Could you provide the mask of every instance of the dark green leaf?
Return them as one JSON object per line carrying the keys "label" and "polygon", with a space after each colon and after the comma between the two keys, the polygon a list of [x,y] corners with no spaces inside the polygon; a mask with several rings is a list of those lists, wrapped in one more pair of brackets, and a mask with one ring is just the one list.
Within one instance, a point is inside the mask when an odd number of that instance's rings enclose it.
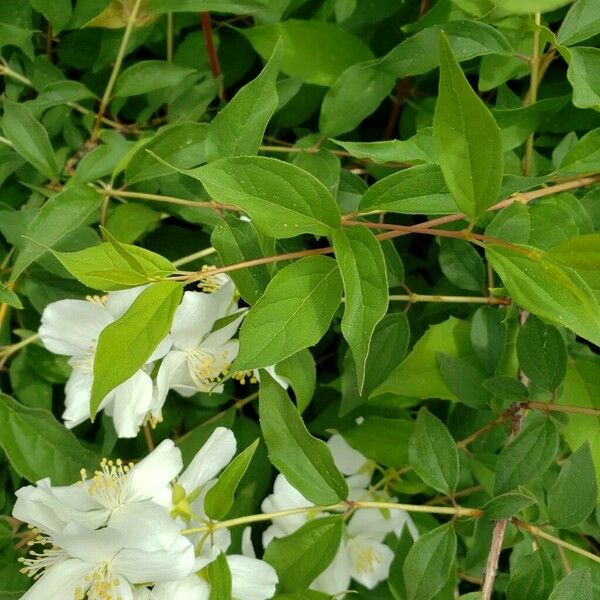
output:
{"label": "dark green leaf", "polygon": [[493,520],[507,519],[514,516],[535,502],[535,498],[519,492],[510,492],[499,495],[493,498],[481,508],[486,518]]}
{"label": "dark green leaf", "polygon": [[569,574],[558,582],[551,594],[548,600],[593,600],[594,595],[590,569],[577,569]]}

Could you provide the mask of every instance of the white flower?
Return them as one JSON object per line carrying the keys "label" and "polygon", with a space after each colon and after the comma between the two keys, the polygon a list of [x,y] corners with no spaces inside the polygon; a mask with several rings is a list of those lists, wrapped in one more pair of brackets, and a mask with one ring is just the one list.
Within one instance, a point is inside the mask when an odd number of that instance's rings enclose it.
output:
{"label": "white flower", "polygon": [[[67,427],[72,428],[89,418],[94,358],[99,335],[104,328],[122,316],[145,288],[144,286],[127,290],[112,292],[103,298],[94,297],[89,300],[62,300],[49,304],[44,310],[39,331],[40,338],[47,349],[56,354],[71,356],[69,363],[73,370],[65,388],[65,410],[62,416]],[[119,437],[134,437],[149,413],[155,418],[160,418],[160,407],[153,396],[153,386],[151,378],[144,369],[140,369],[130,379],[118,386],[103,399],[100,407],[113,417],[115,428]],[[149,364],[165,355],[171,344],[169,337],[162,341],[148,360]]]}
{"label": "white flower", "polygon": [[133,585],[181,579],[190,574],[194,565],[194,551],[190,541],[180,535],[176,524],[162,508],[150,502],[128,506],[110,520],[108,527],[92,530],[71,521],[59,533],[39,535],[37,543],[47,548],[41,552],[32,551],[31,557],[23,560],[23,572],[37,579],[36,583],[22,596],[22,600],[84,600],[99,600],[109,598],[120,598],[128,600],[133,598]]}
{"label": "white flower", "polygon": [[174,389],[184,396],[190,396],[198,392],[222,392],[223,386],[218,384],[223,374],[227,373],[232,362],[238,351],[238,341],[230,339],[236,332],[243,317],[242,313],[217,331],[211,331],[218,320],[235,314],[239,308],[234,300],[235,288],[232,280],[228,280],[213,293],[195,292],[185,292],[181,303],[176,311],[171,331],[173,349],[165,356],[158,371],[157,380],[158,399],[164,401],[169,389]]}
{"label": "white flower", "polygon": [[49,479],[40,480],[35,486],[27,486],[17,491],[17,499],[13,511],[15,517],[52,534],[62,530],[68,521],[75,521],[91,528],[96,528],[106,524],[114,512],[129,504],[151,501],[164,507],[171,507],[171,482],[181,470],[183,465],[180,450],[175,447],[172,440],[164,440],[156,449],[134,466],[118,460],[114,462],[104,459],[92,478],[86,479],[86,472],[82,471],[83,481],[69,486],[52,486]]}

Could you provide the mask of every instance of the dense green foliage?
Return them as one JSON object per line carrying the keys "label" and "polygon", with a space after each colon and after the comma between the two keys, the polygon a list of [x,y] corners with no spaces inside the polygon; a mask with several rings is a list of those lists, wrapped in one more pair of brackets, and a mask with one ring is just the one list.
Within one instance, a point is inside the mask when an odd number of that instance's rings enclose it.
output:
{"label": "dense green foliage", "polygon": [[[366,600],[598,600],[600,596],[600,353],[600,11],[594,0],[0,0],[0,453],[0,598],[18,598],[31,582],[18,569],[29,534],[11,515],[17,488],[48,476],[56,486],[72,483],[104,455],[137,460],[162,439],[173,438],[187,464],[219,425],[233,429],[241,451],[206,496],[204,507],[210,520],[247,517],[257,546],[266,523],[258,516],[278,471],[309,501],[333,513],[306,523],[257,552],[278,572],[280,600],[324,600],[332,596],[307,589],[353,535],[351,516],[360,514],[360,501],[380,502],[384,513],[407,509],[420,535],[388,533],[385,542],[394,554],[388,574],[372,590],[353,579],[351,598]],[[88,297],[97,309],[118,311],[90,339],[85,357],[57,355],[37,336],[43,312],[53,302]],[[335,432],[367,459],[372,478],[368,499],[352,497],[352,470],[344,471],[325,442]],[[118,429],[120,399],[135,376],[161,401],[136,412],[135,438]],[[207,325],[191,347],[177,315],[185,291],[207,291]],[[65,386],[74,369],[89,379],[89,414],[64,428]],[[223,554],[206,568],[214,599],[231,600],[233,583]],[[194,393],[181,395],[175,381],[177,353],[188,356]],[[100,297],[107,292],[123,294],[136,286],[148,286],[118,310]],[[230,277],[237,289],[235,309],[217,305]],[[236,335],[240,343],[233,362],[215,354]],[[188,497],[173,494],[176,514],[186,515]],[[233,549],[241,549],[241,528],[232,527]],[[77,329],[79,308],[64,328]]]}

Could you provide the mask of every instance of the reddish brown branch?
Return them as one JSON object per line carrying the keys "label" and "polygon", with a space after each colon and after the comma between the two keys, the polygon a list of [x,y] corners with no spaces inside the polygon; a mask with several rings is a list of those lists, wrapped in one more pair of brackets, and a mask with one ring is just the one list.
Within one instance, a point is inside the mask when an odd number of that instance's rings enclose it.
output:
{"label": "reddish brown branch", "polygon": [[221,68],[217,52],[214,43],[211,19],[209,12],[202,12],[200,15],[200,20],[203,34],[212,74],[215,79],[219,80],[219,96],[222,101],[226,101],[225,93],[222,80],[220,80],[221,76]]}

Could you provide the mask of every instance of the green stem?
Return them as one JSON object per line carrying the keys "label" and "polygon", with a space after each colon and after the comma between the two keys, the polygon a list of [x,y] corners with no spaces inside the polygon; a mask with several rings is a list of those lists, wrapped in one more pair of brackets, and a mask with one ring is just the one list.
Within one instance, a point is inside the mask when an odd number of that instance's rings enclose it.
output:
{"label": "green stem", "polygon": [[99,136],[102,118],[111,99],[113,90],[125,55],[131,34],[133,30],[142,1],[143,0],[136,0],[131,12],[129,15],[127,23],[110,77],[101,100],[97,116],[92,132],[91,140],[96,140]]}
{"label": "green stem", "polygon": [[173,60],[173,13],[169,12],[166,16],[167,20],[167,24],[166,41],[167,44],[166,49],[167,62],[171,63]]}

